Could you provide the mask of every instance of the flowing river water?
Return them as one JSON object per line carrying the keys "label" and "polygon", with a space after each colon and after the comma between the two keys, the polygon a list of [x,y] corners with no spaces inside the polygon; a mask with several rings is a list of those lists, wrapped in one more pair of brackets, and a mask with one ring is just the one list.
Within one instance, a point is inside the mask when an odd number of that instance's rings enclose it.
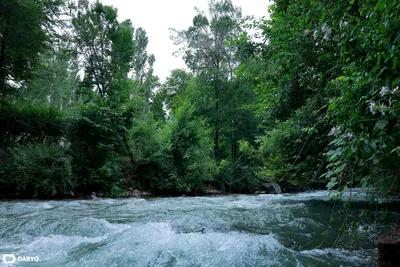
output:
{"label": "flowing river water", "polygon": [[[212,197],[188,197],[141,199],[117,199],[54,201],[0,201],[0,255],[13,254],[17,259],[13,266],[214,266],[377,266],[376,234],[379,230],[372,223],[368,229],[357,228],[360,239],[354,242],[354,249],[350,250],[329,247],[329,242],[333,242],[337,236],[338,223],[329,225],[330,214],[339,215],[338,209],[333,210],[332,198],[325,190],[295,194],[269,195],[236,195]],[[23,257],[36,257],[36,261],[26,262]],[[347,215],[350,220],[359,213],[355,212]],[[11,266],[2,263],[0,258],[0,266]],[[322,232],[327,232],[325,238]]]}

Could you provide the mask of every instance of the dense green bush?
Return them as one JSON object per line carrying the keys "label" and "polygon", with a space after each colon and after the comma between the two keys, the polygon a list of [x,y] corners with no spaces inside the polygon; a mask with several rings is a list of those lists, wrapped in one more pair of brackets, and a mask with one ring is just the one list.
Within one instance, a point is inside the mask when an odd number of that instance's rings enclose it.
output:
{"label": "dense green bush", "polygon": [[10,105],[4,105],[0,106],[0,145],[1,154],[0,159],[0,195],[8,196],[12,195],[22,197],[51,197],[62,196],[68,193],[74,186],[71,167],[71,158],[68,154],[66,147],[61,147],[60,144],[67,144],[63,138],[64,122],[63,115],[59,110],[51,106],[45,105],[31,105],[24,103],[17,103],[14,107]]}
{"label": "dense green bush", "polygon": [[384,196],[389,191],[399,189],[400,185],[399,173],[400,129],[398,122],[400,111],[400,80],[399,76],[400,66],[400,3],[395,0],[385,1],[359,1],[357,10],[351,9],[345,10],[341,21],[330,22],[338,28],[338,39],[336,43],[341,47],[341,61],[345,63],[343,74],[332,81],[332,85],[339,93],[337,97],[331,99],[329,107],[330,114],[335,124],[330,133],[333,140],[330,144],[330,150],[327,154],[330,164],[326,175],[330,180],[330,187],[347,187],[354,186],[371,187],[380,191]]}
{"label": "dense green bush", "polygon": [[[305,186],[313,182],[319,182],[327,178],[321,176],[326,169],[327,161],[323,154],[328,151],[328,145],[331,139],[327,135],[332,124],[327,115],[328,106],[332,98],[339,93],[331,87],[330,81],[341,75],[343,63],[339,58],[340,47],[337,43],[337,27],[343,16],[343,12],[352,5],[347,1],[275,1],[270,8],[270,18],[258,22],[254,25],[261,29],[268,43],[257,44],[249,40],[245,42],[245,35],[239,41],[239,45],[245,49],[253,48],[253,55],[243,62],[238,71],[238,77],[242,80],[247,80],[252,83],[257,94],[258,100],[254,106],[256,113],[263,121],[263,127],[265,134],[259,137],[256,150],[251,153],[254,159],[259,162],[258,176],[263,179],[279,181],[286,180]],[[333,25],[330,21],[337,21],[338,25]]]}
{"label": "dense green bush", "polygon": [[101,102],[97,103],[89,103],[69,113],[66,134],[67,138],[70,143],[70,153],[72,157],[72,167],[74,176],[77,182],[77,190],[81,192],[88,193],[92,191],[102,191],[108,194],[115,194],[121,186],[121,178],[123,181],[123,164],[122,157],[127,157],[130,153],[126,143],[125,136],[127,130],[133,118],[133,109],[127,108],[113,109]]}
{"label": "dense green bush", "polygon": [[45,105],[31,105],[24,103],[15,103],[15,105],[0,105],[0,147],[10,147],[15,144],[22,144],[37,143],[45,141],[58,141],[63,134],[63,114],[57,109],[51,106]]}
{"label": "dense green bush", "polygon": [[252,83],[257,93],[258,102],[255,106],[256,112],[263,120],[265,135],[259,137],[257,149],[246,149],[259,164],[259,177],[274,180],[286,179],[304,185],[314,181],[329,181],[329,188],[363,186],[369,186],[380,189],[382,193],[399,187],[398,171],[399,167],[399,128],[398,124],[399,110],[399,60],[400,4],[396,0],[382,1],[377,0],[343,1],[299,1],[281,0],[270,6],[270,19],[262,20],[253,25],[261,29],[268,43],[258,44],[246,39],[245,34],[238,41],[241,53],[246,52],[246,59],[237,71],[238,78]]}
{"label": "dense green bush", "polygon": [[13,194],[24,197],[55,197],[64,196],[69,193],[74,186],[71,165],[71,157],[66,152],[64,148],[56,144],[38,143],[40,144],[31,144],[23,146],[17,146],[9,150],[9,157],[7,161],[3,161],[0,178],[0,190],[6,195]]}
{"label": "dense green bush", "polygon": [[[254,158],[247,154],[242,153],[233,163],[231,159],[223,160],[219,163],[218,168],[218,173],[217,178],[213,181],[212,185],[224,192],[233,192],[248,193],[252,193],[260,188],[260,183],[266,180],[261,179],[256,174],[258,166]],[[242,141],[241,144],[249,145],[249,143],[245,141]]]}
{"label": "dense green bush", "polygon": [[167,129],[171,134],[169,152],[172,166],[169,179],[173,181],[174,185],[178,190],[187,192],[200,190],[204,185],[206,181],[212,180],[215,173],[215,163],[212,158],[212,147],[211,132],[203,120],[199,118],[193,117],[194,109],[193,105],[187,101],[183,100],[172,116],[171,124],[167,124],[166,128],[171,127],[171,130]]}
{"label": "dense green bush", "polygon": [[138,171],[144,180],[143,182],[149,186],[152,190],[164,192],[174,192],[178,193],[199,191],[205,187],[207,181],[212,180],[216,170],[215,162],[212,158],[212,143],[210,130],[202,119],[198,118],[193,115],[194,109],[192,104],[185,100],[181,100],[180,104],[171,116],[170,120],[157,126],[153,123],[149,121],[138,121],[131,130],[131,141],[134,153],[139,156],[140,161],[140,166]]}

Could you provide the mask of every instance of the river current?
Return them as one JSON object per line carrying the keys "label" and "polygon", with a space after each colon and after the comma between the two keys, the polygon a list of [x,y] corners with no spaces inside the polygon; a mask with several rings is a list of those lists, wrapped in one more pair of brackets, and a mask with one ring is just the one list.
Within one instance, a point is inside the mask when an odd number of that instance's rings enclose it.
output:
{"label": "river current", "polygon": [[[269,195],[238,195],[207,197],[189,197],[138,199],[113,199],[57,201],[0,201],[0,256],[6,254],[14,255],[16,260],[13,266],[217,266],[377,266],[376,236],[377,230],[373,223],[367,228],[357,228],[359,236],[350,250],[329,247],[337,236],[339,224],[329,223],[330,216],[339,217],[339,208],[333,209],[332,197],[325,190],[295,194]],[[358,211],[347,215],[350,220],[358,217]],[[0,258],[0,266],[10,266],[3,263]],[[12,256],[8,256],[7,261],[13,261]]]}

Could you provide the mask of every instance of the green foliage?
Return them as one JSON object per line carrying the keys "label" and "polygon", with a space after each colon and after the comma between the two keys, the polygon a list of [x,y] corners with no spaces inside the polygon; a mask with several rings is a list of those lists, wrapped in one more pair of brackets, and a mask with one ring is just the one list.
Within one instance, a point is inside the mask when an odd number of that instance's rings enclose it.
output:
{"label": "green foliage", "polygon": [[328,83],[341,73],[341,66],[338,55],[340,49],[332,44],[335,40],[335,30],[326,20],[328,11],[333,20],[341,17],[339,7],[346,6],[344,2],[339,2],[333,10],[332,4],[325,1],[318,3],[311,1],[278,1],[270,8],[270,19],[256,22],[250,27],[259,27],[269,44],[258,44],[251,40],[248,35],[242,35],[237,42],[239,46],[239,54],[242,58],[242,63],[237,72],[238,78],[254,87],[258,102],[249,106],[256,111],[256,115],[263,121],[264,136],[260,136],[257,145],[260,156],[256,156],[260,165],[258,173],[260,178],[270,180],[287,180],[304,185],[319,181],[326,165],[323,154],[327,149],[329,141],[327,134],[329,130],[330,121],[326,119],[327,106],[334,93]]}
{"label": "green foliage", "polygon": [[172,116],[171,125],[166,127],[171,127],[171,136],[170,153],[173,167],[169,177],[175,183],[178,190],[187,192],[199,190],[203,186],[206,181],[212,180],[215,169],[215,164],[211,157],[212,149],[212,143],[210,137],[210,132],[204,121],[199,118],[193,117],[194,109],[193,105],[189,102],[183,100]]}
{"label": "green foliage", "polygon": [[[258,157],[261,163],[258,175],[262,179],[279,181],[284,180],[290,181],[299,185],[306,186],[312,183],[320,181],[320,177],[324,171],[326,165],[323,153],[326,149],[328,139],[326,135],[329,124],[320,118],[318,114],[313,114],[316,108],[313,104],[309,104],[300,109],[292,118],[284,122],[277,124],[272,130],[267,130],[265,135],[260,137],[258,142],[259,146],[259,153]],[[312,127],[310,123],[315,123]]]}
{"label": "green foliage", "polygon": [[7,105],[0,106],[0,132],[0,147],[11,147],[16,144],[26,145],[24,144],[39,143],[45,141],[59,141],[63,133],[63,115],[57,108],[46,105],[28,105],[19,103],[14,107]]}
{"label": "green foliage", "polygon": [[328,188],[339,187],[370,186],[385,192],[399,188],[397,152],[399,146],[398,139],[398,68],[399,18],[397,1],[299,1],[276,1],[270,10],[270,19],[256,22],[250,27],[258,27],[269,42],[265,44],[259,44],[251,40],[247,34],[243,34],[237,39],[238,53],[243,62],[237,70],[237,78],[252,85],[258,97],[257,103],[251,106],[263,121],[265,135],[260,137],[256,148],[245,149],[259,164],[258,176],[272,180],[289,180],[301,184],[322,180],[329,181]]}
{"label": "green foliage", "polygon": [[90,90],[94,88],[103,99],[108,99],[111,104],[121,103],[121,99],[127,99],[129,96],[129,91],[124,88],[127,84],[127,75],[130,69],[134,51],[133,36],[133,28],[129,20],[121,23],[117,22],[117,10],[110,6],[104,5],[101,2],[97,1],[92,4],[84,3],[78,6],[78,11],[72,21],[74,29],[74,41],[77,47],[78,54],[82,57],[85,70],[85,76],[82,82],[83,87]]}
{"label": "green foliage", "polygon": [[356,12],[353,7],[345,10],[341,21],[335,21],[339,25],[337,41],[340,45],[341,62],[345,62],[343,69],[343,74],[332,82],[332,87],[338,91],[339,95],[330,101],[329,110],[332,119],[336,126],[331,130],[332,141],[330,145],[330,150],[327,154],[329,162],[329,169],[326,175],[331,181],[330,185],[339,187],[354,186],[371,187],[377,189],[385,196],[388,191],[398,189],[400,185],[398,178],[398,171],[399,167],[398,156],[400,129],[398,125],[399,110],[399,94],[398,89],[400,84],[398,63],[400,59],[399,42],[400,4],[396,1],[361,1]]}
{"label": "green foliage", "polygon": [[0,3],[0,36],[0,100],[8,95],[9,90],[13,87],[9,82],[21,82],[30,77],[33,69],[39,60],[39,53],[43,51],[47,46],[47,42],[50,38],[43,29],[49,14],[47,12],[52,10],[47,8],[48,6],[42,1],[20,0],[22,1],[6,1],[2,0]]}
{"label": "green foliage", "polygon": [[211,156],[212,150],[212,142],[210,138],[210,132],[207,126],[203,120],[194,116],[194,108],[192,104],[186,100],[181,100],[179,106],[171,116],[170,120],[162,124],[157,124],[146,121],[137,121],[131,131],[133,147],[134,152],[142,162],[139,170],[145,180],[143,182],[149,185],[151,189],[163,192],[195,192],[199,191],[205,187],[206,182],[211,181],[216,171],[215,163]]}
{"label": "green foliage", "polygon": [[[154,89],[159,85],[159,80],[157,76],[153,75],[154,70],[153,67],[155,60],[155,58],[153,54],[148,55],[147,51],[148,39],[146,31],[142,28],[139,27],[134,34],[134,45],[135,53],[133,56],[131,64],[132,64],[133,75],[135,84],[133,92],[131,94],[134,98],[141,97],[144,101],[143,115],[147,117],[151,105],[150,101],[153,100],[154,106],[152,107],[156,112],[159,119],[162,119],[162,104],[160,103],[161,99],[153,94]],[[159,106],[155,109],[155,105]]]}
{"label": "green foliage", "polygon": [[158,94],[163,96],[166,107],[170,110],[174,110],[177,105],[175,102],[179,102],[179,97],[188,97],[188,88],[193,79],[193,75],[189,73],[182,69],[176,69],[172,70],[170,75],[162,86],[161,90]]}
{"label": "green foliage", "polygon": [[[238,62],[235,56],[236,49],[227,45],[229,41],[239,35],[241,31],[240,25],[242,18],[241,9],[233,5],[232,1],[209,1],[208,13],[197,10],[197,14],[193,19],[193,25],[186,30],[176,31],[173,38],[177,44],[181,45],[180,51],[189,69],[196,75],[201,85],[198,89],[202,100],[208,107],[203,106],[197,107],[197,98],[189,97],[194,100],[196,109],[200,110],[199,114],[207,118],[207,122],[211,124],[214,130],[214,156],[218,161],[224,157],[220,143],[225,134],[220,132],[225,123],[231,123],[236,119],[229,117],[225,121],[226,115],[223,113],[226,107],[224,103],[229,103],[229,92],[233,87],[230,83],[234,79],[233,74]],[[235,137],[233,143],[238,142]],[[208,106],[211,102],[212,106]]]}
{"label": "green foliage", "polygon": [[43,143],[31,144],[23,146],[16,146],[9,150],[9,158],[3,166],[0,177],[0,191],[6,192],[10,195],[11,192],[16,195],[32,198],[41,197],[53,197],[67,195],[74,185],[71,164],[71,159],[64,148],[59,145]]}
{"label": "green foliage", "polygon": [[71,58],[65,45],[61,45],[56,51],[47,51],[40,57],[40,65],[34,70],[32,78],[26,82],[23,95],[27,102],[37,105],[43,103],[47,103],[52,106],[56,107],[60,109],[64,109],[72,105],[77,98],[77,92],[79,80],[78,79],[78,72],[76,67],[70,67],[70,62]]}
{"label": "green foliage", "polygon": [[[0,42],[0,162],[3,166],[0,188],[22,196],[41,197],[61,196],[71,190],[85,195],[97,190],[114,197],[123,196],[125,190],[132,187],[166,193],[197,193],[209,185],[231,192],[253,192],[264,180],[289,181],[305,187],[314,182],[326,182],[329,189],[359,186],[377,188],[382,194],[400,187],[398,157],[400,153],[399,112],[399,78],[400,4],[396,0],[320,1],[277,0],[270,8],[270,18],[251,22],[242,17],[241,10],[229,1],[210,1],[207,12],[198,11],[189,29],[175,31],[173,38],[180,46],[180,52],[191,72],[174,69],[163,85],[154,73],[155,56],[147,53],[148,39],[145,29],[135,29],[130,21],[117,21],[117,10],[100,2],[78,1],[78,6],[68,5],[69,15],[63,13],[67,8],[64,1],[0,1]],[[266,42],[259,42],[249,34],[255,28]],[[72,24],[62,23],[63,16],[72,16]],[[18,93],[10,95],[9,88]]]}
{"label": "green foliage", "polygon": [[91,103],[81,107],[77,110],[73,111],[69,114],[68,121],[67,136],[70,143],[70,150],[73,158],[72,162],[73,172],[80,190],[90,194],[89,190],[102,190],[109,193],[113,186],[118,186],[123,177],[122,170],[122,156],[127,156],[131,153],[126,145],[125,135],[133,120],[134,109],[130,108],[121,108],[117,110],[112,109],[103,102]]}
{"label": "green foliage", "polygon": [[[255,160],[249,155],[251,154],[242,153],[234,162],[231,158],[221,160],[218,166],[218,174],[217,179],[213,180],[213,184],[220,188],[224,192],[233,192],[246,193],[253,192],[258,190],[262,181],[256,174],[256,169],[258,166]],[[242,141],[247,144],[247,141]]]}
{"label": "green foliage", "polygon": [[129,132],[130,138],[130,146],[138,161],[144,161],[148,159],[159,149],[161,148],[157,146],[163,144],[163,138],[169,134],[167,131],[164,136],[158,134],[158,129],[164,125],[161,124],[149,119],[149,120],[140,119],[135,121],[132,127]]}

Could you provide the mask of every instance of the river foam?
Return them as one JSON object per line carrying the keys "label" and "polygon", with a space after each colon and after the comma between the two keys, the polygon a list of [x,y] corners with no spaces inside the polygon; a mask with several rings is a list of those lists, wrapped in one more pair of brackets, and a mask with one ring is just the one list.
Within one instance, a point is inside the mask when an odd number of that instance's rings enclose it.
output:
{"label": "river foam", "polygon": [[[229,266],[348,266],[372,266],[376,265],[375,234],[380,230],[372,227],[356,229],[360,237],[353,251],[330,249],[329,244],[336,240],[335,224],[327,226],[332,212],[332,198],[326,190],[296,194],[268,195],[243,195],[208,197],[192,197],[141,199],[118,199],[38,202],[30,201],[0,202],[0,254],[9,254],[39,256],[41,261],[38,266]],[[326,237],[321,236],[323,232],[329,233]]]}

